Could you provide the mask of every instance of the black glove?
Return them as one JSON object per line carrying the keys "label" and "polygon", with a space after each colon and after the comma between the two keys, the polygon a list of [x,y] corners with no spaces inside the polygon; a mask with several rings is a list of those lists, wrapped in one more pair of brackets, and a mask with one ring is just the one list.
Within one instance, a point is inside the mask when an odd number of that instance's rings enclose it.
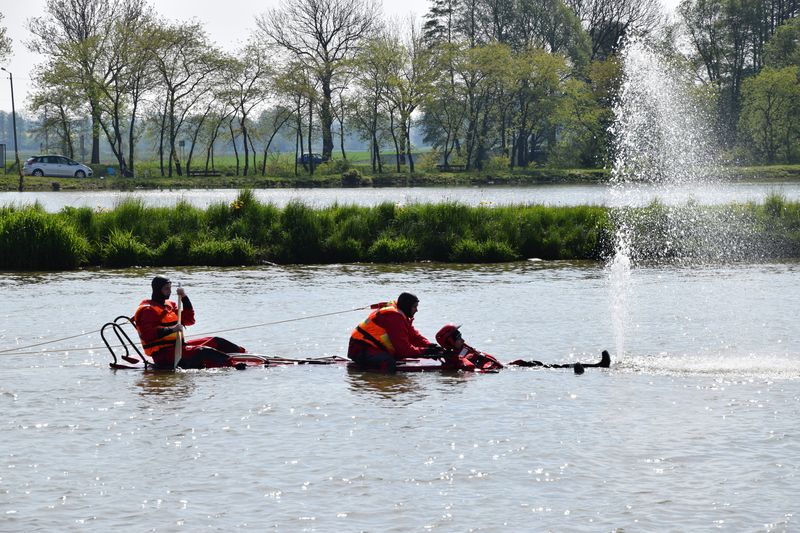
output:
{"label": "black glove", "polygon": [[425,347],[423,354],[427,356],[442,356],[445,352],[443,348],[437,344],[432,343]]}

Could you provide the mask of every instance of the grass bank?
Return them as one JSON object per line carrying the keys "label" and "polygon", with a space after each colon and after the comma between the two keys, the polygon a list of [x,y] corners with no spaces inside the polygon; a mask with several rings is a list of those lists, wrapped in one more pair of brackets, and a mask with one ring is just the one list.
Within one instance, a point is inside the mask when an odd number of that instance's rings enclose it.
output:
{"label": "grass bank", "polygon": [[[25,190],[32,191],[70,190],[217,189],[379,187],[469,186],[560,184],[607,183],[610,173],[604,169],[569,169],[537,168],[449,172],[434,170],[416,172],[415,174],[391,172],[372,174],[368,167],[355,166],[343,172],[334,165],[326,165],[313,175],[303,174],[296,176],[286,170],[264,176],[237,176],[234,168],[224,167],[219,176],[184,176],[162,177],[155,171],[138,173],[136,177],[126,178],[107,173],[107,165],[95,165],[95,178],[41,177],[25,176],[24,181]],[[725,170],[722,179],[729,181],[800,181],[800,165],[777,165],[757,167],[732,167]],[[16,191],[18,187],[18,176],[8,173],[0,175],[0,191]]]}
{"label": "grass bank", "polygon": [[[454,203],[399,206],[388,203],[373,207],[338,206],[316,209],[294,202],[283,208],[258,202],[250,191],[243,191],[232,204],[219,203],[203,210],[182,202],[170,208],[145,207],[140,200],[128,200],[109,211],[67,207],[58,213],[47,213],[38,206],[0,208],[0,270],[55,270],[94,266],[121,267],[144,265],[167,266],[192,265],[229,266],[272,262],[286,264],[437,261],[444,262],[505,262],[528,258],[600,260],[610,253],[615,218],[618,214],[597,206],[559,207],[532,206],[472,207]],[[626,218],[639,225],[641,259],[697,256],[713,245],[724,245],[756,257],[800,257],[800,205],[774,195],[764,203],[704,208],[703,212],[721,228],[746,221],[745,241],[735,234],[720,240],[714,231],[680,233],[681,238],[675,239],[675,211],[656,204],[637,210]]]}

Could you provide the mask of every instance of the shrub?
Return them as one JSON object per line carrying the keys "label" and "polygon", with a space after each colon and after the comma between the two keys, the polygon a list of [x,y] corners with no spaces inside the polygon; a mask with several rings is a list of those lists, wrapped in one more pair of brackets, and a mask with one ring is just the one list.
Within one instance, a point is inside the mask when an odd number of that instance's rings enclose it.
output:
{"label": "shrub", "polygon": [[473,262],[477,263],[500,262],[506,262],[515,260],[519,258],[518,254],[505,242],[485,241],[481,242],[471,239],[462,239],[455,244],[450,256],[451,260],[457,262]]}
{"label": "shrub", "polygon": [[50,215],[34,208],[29,208],[19,211],[12,210],[4,211],[0,217],[0,268],[19,270],[43,270],[74,269],[86,262],[90,248],[88,241],[80,235],[74,226],[65,219]]}
{"label": "shrub", "polygon": [[361,186],[362,182],[362,177],[360,172],[356,169],[351,169],[342,173],[342,186],[347,187],[357,187]]}
{"label": "shrub", "polygon": [[493,155],[484,165],[482,170],[489,172],[501,172],[509,170],[509,161],[508,157],[501,155]]}
{"label": "shrub", "polygon": [[137,239],[132,232],[114,228],[109,235],[106,242],[101,248],[101,255],[102,261],[105,266],[118,267],[123,267],[150,264],[152,257],[152,253],[148,247]]}
{"label": "shrub", "polygon": [[244,239],[239,238],[235,238],[231,240],[205,240],[190,247],[189,254],[189,258],[192,264],[196,264],[212,266],[224,266],[247,265],[255,264],[257,261],[257,252],[250,242]]}
{"label": "shrub", "polygon": [[417,257],[417,245],[413,240],[406,237],[382,237],[373,242],[369,249],[367,255],[371,261],[384,263],[405,262],[414,261]]}

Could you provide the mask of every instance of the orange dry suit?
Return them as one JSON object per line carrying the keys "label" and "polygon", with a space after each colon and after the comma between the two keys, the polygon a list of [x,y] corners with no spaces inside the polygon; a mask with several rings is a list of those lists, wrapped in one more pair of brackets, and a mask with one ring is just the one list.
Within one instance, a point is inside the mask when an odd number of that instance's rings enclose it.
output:
{"label": "orange dry suit", "polygon": [[[167,330],[177,325],[178,320],[176,303],[170,300],[163,303],[155,300],[142,300],[134,315],[134,321],[146,355],[153,358],[158,352],[167,348],[174,349],[177,337],[177,332]],[[195,324],[194,310],[190,307],[182,309],[181,319],[182,325],[189,326]]]}
{"label": "orange dry suit", "polygon": [[390,354],[394,359],[411,358],[427,355],[431,343],[413,327],[413,319],[409,318],[392,303],[371,313],[368,318],[356,327],[351,335],[348,356],[352,359],[355,353],[366,355]]}

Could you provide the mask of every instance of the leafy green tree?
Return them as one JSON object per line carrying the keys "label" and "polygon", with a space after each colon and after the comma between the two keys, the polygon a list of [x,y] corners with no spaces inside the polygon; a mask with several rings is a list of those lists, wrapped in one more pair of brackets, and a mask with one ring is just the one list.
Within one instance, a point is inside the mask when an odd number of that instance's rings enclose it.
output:
{"label": "leafy green tree", "polygon": [[800,66],[800,17],[796,17],[791,19],[783,25],[779,27],[769,41],[765,44],[765,64],[770,67],[777,68],[781,68],[789,66]]}
{"label": "leafy green tree", "polygon": [[749,76],[759,72],[764,65],[765,45],[781,24],[800,14],[800,3],[781,0],[683,0],[678,9],[693,50],[690,55],[695,72],[703,82],[712,86],[718,94],[718,127],[729,145],[735,141],[736,126],[741,108],[741,93],[744,80]]}
{"label": "leafy green tree", "polygon": [[[236,110],[239,121],[239,125],[243,140],[244,156],[245,161],[243,175],[248,175],[250,150],[249,146],[252,142],[248,128],[248,118],[255,107],[263,103],[270,96],[269,83],[273,73],[273,67],[269,60],[269,54],[258,41],[251,41],[234,57],[226,57],[226,67],[225,86],[219,96],[227,101]],[[254,151],[253,157],[257,156]]]}
{"label": "leafy green tree", "polygon": [[537,158],[545,142],[552,145],[555,141],[553,115],[561,95],[561,82],[567,78],[569,71],[566,60],[563,56],[551,54],[541,49],[534,49],[517,57],[515,80],[516,86],[515,93],[516,111],[512,121],[516,132],[511,160],[512,166],[526,166]]}
{"label": "leafy green tree", "polygon": [[388,122],[395,109],[389,103],[387,96],[390,80],[401,67],[402,57],[397,43],[391,36],[384,34],[368,40],[355,60],[355,64],[357,93],[356,97],[355,116],[363,137],[369,141],[372,167],[373,171],[382,172],[383,168],[380,153],[380,138],[383,125]]}
{"label": "leafy green tree", "polygon": [[765,68],[756,76],[745,80],[743,90],[743,106],[739,126],[744,138],[751,142],[756,155],[764,157],[769,164],[780,160],[793,161],[800,135],[800,83],[797,78],[800,74],[800,67],[793,66],[780,69]]}
{"label": "leafy green tree", "polygon": [[426,95],[431,90],[438,73],[433,51],[424,45],[424,36],[413,20],[408,20],[409,29],[404,40],[396,39],[396,48],[399,54],[398,61],[398,69],[389,76],[386,98],[392,105],[399,115],[400,140],[398,144],[397,169],[399,173],[401,163],[407,159],[409,167],[409,172],[414,173],[414,162],[412,152],[411,138],[412,116],[423,103]]}
{"label": "leafy green tree", "polygon": [[589,83],[574,78],[566,81],[563,92],[553,112],[553,122],[557,125],[558,141],[553,154],[554,160],[563,166],[572,166],[591,167],[596,166],[603,155],[606,139],[605,130],[609,120],[610,110],[600,105]]}
{"label": "leafy green tree", "polygon": [[160,24],[154,28],[149,36],[154,67],[159,76],[159,90],[163,104],[161,111],[161,127],[159,147],[162,176],[164,172],[164,150],[168,150],[167,175],[171,177],[174,166],[179,176],[183,173],[177,145],[177,140],[185,119],[191,114],[195,107],[206,105],[209,97],[220,81],[218,75],[222,73],[225,66],[220,54],[211,44],[201,26],[195,23],[175,23],[173,24]]}
{"label": "leafy green tree", "polygon": [[33,113],[40,116],[40,138],[44,137],[45,150],[49,150],[50,142],[50,133],[54,132],[63,154],[75,159],[75,143],[76,129],[80,120],[80,113],[84,111],[83,102],[80,95],[70,89],[68,78],[62,70],[65,66],[58,61],[54,61],[46,66],[41,73],[41,79],[46,82],[38,84],[30,99],[29,110]]}
{"label": "leafy green tree", "polygon": [[12,50],[12,40],[7,35],[7,31],[5,27],[1,24],[4,17],[3,13],[0,12],[0,62],[4,62],[11,56]]}
{"label": "leafy green tree", "polygon": [[123,0],[47,0],[47,15],[33,18],[28,24],[34,37],[28,44],[30,49],[45,56],[50,62],[59,61],[63,69],[71,69],[72,90],[81,92],[88,105],[92,122],[92,144],[91,163],[99,163],[100,147],[99,143],[101,127],[100,116],[102,112],[99,87],[107,82],[108,74],[103,67],[102,59],[108,48],[113,34],[113,24]]}
{"label": "leafy green tree", "polygon": [[377,23],[377,5],[370,0],[293,0],[257,19],[258,28],[267,39],[288,53],[292,60],[302,62],[314,77],[318,85],[323,157],[330,157],[333,150],[333,137],[332,130],[333,120],[332,99],[334,91],[334,81],[339,73],[358,52],[362,43],[370,37]]}
{"label": "leafy green tree", "polygon": [[[153,53],[149,37],[156,24],[148,12],[148,6],[141,0],[128,0],[120,5],[118,13],[113,23],[108,45],[102,51],[100,63],[104,72],[105,83],[98,83],[100,113],[99,121],[119,166],[121,175],[130,176],[134,174],[136,141],[138,137],[137,125],[145,95],[154,88],[158,80],[153,63]],[[127,144],[127,155],[125,150]]]}

